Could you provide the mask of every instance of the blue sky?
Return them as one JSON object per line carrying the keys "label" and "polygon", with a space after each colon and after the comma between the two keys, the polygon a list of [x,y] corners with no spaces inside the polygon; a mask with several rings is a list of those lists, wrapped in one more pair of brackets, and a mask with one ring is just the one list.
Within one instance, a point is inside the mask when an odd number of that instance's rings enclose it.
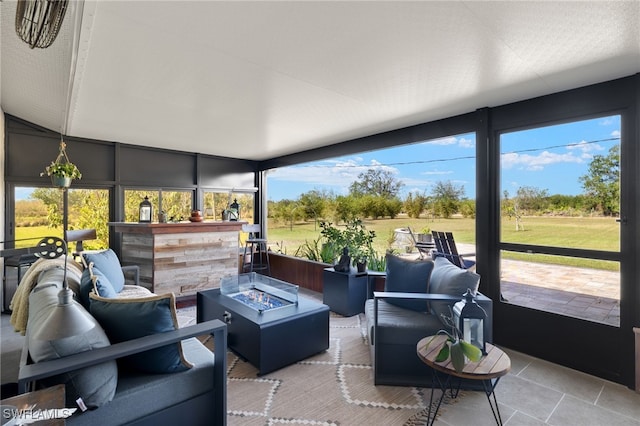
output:
{"label": "blue sky", "polygon": [[[464,186],[466,198],[475,198],[475,134],[465,134],[394,148],[363,153],[278,169],[269,172],[267,183],[268,196],[270,200],[297,199],[300,194],[316,189],[330,191],[337,195],[346,195],[351,182],[355,181],[358,175],[371,167],[381,167],[392,172],[396,178],[404,183],[401,196],[405,197],[409,192],[430,194],[434,184],[439,181],[448,181]],[[577,195],[584,192],[578,178],[586,173],[593,155],[606,155],[610,147],[619,143],[620,129],[620,116],[607,117],[505,134],[501,137],[502,168],[501,172],[502,188],[514,195],[519,186],[535,187],[553,194]]]}

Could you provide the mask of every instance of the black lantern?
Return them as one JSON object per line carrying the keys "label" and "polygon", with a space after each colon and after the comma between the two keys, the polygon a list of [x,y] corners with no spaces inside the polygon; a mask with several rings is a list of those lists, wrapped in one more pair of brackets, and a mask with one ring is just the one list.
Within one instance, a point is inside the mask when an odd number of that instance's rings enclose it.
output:
{"label": "black lantern", "polygon": [[230,221],[238,221],[240,217],[240,206],[237,202],[237,199],[234,199],[234,202],[229,206],[228,217]]}
{"label": "black lantern", "polygon": [[148,198],[148,196],[145,196],[144,200],[140,203],[139,208],[139,222],[142,223],[149,223],[151,222],[152,214],[152,205]]}
{"label": "black lantern", "polygon": [[470,289],[463,295],[464,299],[456,303],[453,308],[454,322],[462,334],[462,339],[472,344],[480,349],[483,355],[486,355],[486,344],[484,336],[484,322],[486,318],[486,313],[482,307],[476,302],[473,294]]}

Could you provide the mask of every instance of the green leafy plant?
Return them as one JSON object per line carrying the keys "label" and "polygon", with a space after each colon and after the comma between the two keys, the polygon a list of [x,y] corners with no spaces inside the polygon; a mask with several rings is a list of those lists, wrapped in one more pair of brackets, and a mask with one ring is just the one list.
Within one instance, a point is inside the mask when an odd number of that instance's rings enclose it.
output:
{"label": "green leafy plant", "polygon": [[339,256],[343,248],[347,247],[353,263],[366,263],[369,258],[375,256],[375,252],[373,248],[373,243],[375,236],[375,231],[367,231],[364,225],[360,219],[354,219],[346,224],[345,229],[340,229],[329,222],[321,222],[321,235],[325,240],[328,249]]}
{"label": "green leafy plant", "polygon": [[436,362],[443,362],[450,358],[454,369],[458,372],[463,371],[465,364],[465,355],[471,362],[478,362],[482,356],[482,351],[477,347],[469,342],[463,340],[461,331],[458,328],[453,320],[453,315],[449,317],[442,315],[446,325],[451,328],[451,332],[445,330],[441,330],[426,343],[425,348],[426,350],[434,339],[439,335],[446,335],[447,339],[443,343],[435,359]]}
{"label": "green leafy plant", "polygon": [[368,258],[367,269],[373,271],[384,272],[386,269],[386,254],[379,254],[375,252]]}
{"label": "green leafy plant", "polygon": [[80,171],[75,164],[68,162],[53,162],[44,169],[46,170],[39,175],[43,176],[46,175],[48,176],[65,177],[73,179],[81,179],[82,175]]}

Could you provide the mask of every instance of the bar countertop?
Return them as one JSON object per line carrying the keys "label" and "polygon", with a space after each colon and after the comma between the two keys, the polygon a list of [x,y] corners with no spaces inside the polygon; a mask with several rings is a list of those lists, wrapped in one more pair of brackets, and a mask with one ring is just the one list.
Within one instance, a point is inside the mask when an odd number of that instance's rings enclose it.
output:
{"label": "bar countertop", "polygon": [[128,222],[109,222],[108,225],[114,228],[116,232],[134,233],[141,234],[159,234],[182,233],[215,232],[237,231],[241,230],[242,226],[248,222],[242,221],[208,221],[196,222],[184,221],[182,222],[163,223],[155,222],[148,223]]}

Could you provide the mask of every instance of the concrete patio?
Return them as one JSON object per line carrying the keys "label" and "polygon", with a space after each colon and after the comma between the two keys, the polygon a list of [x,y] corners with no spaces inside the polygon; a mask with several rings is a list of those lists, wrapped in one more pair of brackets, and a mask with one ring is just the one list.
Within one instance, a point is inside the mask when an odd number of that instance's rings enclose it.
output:
{"label": "concrete patio", "polygon": [[[503,297],[511,304],[616,326],[620,325],[620,279],[619,272],[577,267],[547,264],[503,259],[501,263],[501,289]],[[475,246],[468,244],[457,244],[460,253],[475,253]]]}

